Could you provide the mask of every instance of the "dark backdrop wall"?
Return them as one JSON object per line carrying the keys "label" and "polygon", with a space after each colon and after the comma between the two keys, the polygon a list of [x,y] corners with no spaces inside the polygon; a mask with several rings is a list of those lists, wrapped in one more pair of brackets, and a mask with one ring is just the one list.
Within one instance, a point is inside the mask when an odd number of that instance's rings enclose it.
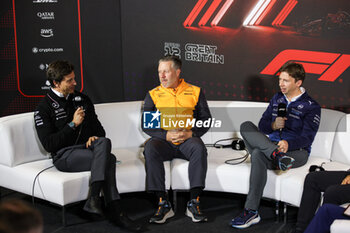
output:
{"label": "dark backdrop wall", "polygon": [[142,100],[148,90],[158,85],[157,62],[160,57],[167,54],[180,55],[183,61],[182,77],[194,84],[202,87],[208,100],[226,100],[267,101],[278,89],[276,71],[285,61],[295,61],[303,63],[308,74],[304,86],[311,95],[324,107],[350,112],[350,24],[350,6],[347,0],[324,1],[314,0],[186,0],[181,1],[161,0],[140,1],[136,0],[27,0],[3,0],[0,9],[0,28],[1,32],[0,55],[0,87],[1,93],[0,116],[23,112],[32,111],[47,89],[45,74],[46,64],[55,59],[67,59],[74,62],[79,83],[77,88],[88,94],[95,103],[119,101]]}
{"label": "dark backdrop wall", "polygon": [[45,71],[47,64],[56,59],[63,59],[70,60],[75,66],[76,79],[78,83],[77,89],[89,94],[95,103],[119,101],[124,101],[122,64],[120,2],[116,0],[25,0],[5,0],[0,2],[0,28],[1,32],[0,53],[0,116],[8,115],[23,112],[33,111],[35,107],[47,90]]}

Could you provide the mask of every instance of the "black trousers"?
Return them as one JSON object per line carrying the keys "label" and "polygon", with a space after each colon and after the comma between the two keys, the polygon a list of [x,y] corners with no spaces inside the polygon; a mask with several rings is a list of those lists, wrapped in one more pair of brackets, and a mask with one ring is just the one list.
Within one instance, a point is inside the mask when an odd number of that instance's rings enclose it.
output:
{"label": "black trousers", "polygon": [[312,172],[307,175],[305,179],[303,192],[300,207],[298,213],[297,223],[296,227],[305,230],[307,226],[311,221],[314,216],[317,209],[319,205],[321,197],[321,193],[324,192],[324,196],[323,203],[326,203],[339,205],[350,202],[350,185],[341,185],[341,183],[346,176],[350,175],[350,171],[319,171],[317,172]]}
{"label": "black trousers", "polygon": [[146,166],[146,182],[148,191],[166,191],[165,184],[165,172],[163,162],[172,160],[174,158],[181,158],[189,161],[189,166],[188,170],[189,174],[190,188],[205,187],[205,181],[207,169],[207,151],[203,142],[200,138],[196,137],[189,138],[183,143],[179,145],[175,145],[163,139],[153,137],[146,143],[144,151]]}
{"label": "black trousers", "polygon": [[64,172],[74,172],[91,171],[91,175],[90,184],[97,181],[103,181],[103,190],[104,196],[106,203],[111,201],[120,199],[119,193],[116,186],[116,175],[115,171],[116,167],[116,160],[115,156],[111,152],[111,141],[107,138],[101,137],[93,142],[89,148],[86,148],[85,144],[72,146],[63,148],[57,152],[55,157],[54,164],[57,169]]}

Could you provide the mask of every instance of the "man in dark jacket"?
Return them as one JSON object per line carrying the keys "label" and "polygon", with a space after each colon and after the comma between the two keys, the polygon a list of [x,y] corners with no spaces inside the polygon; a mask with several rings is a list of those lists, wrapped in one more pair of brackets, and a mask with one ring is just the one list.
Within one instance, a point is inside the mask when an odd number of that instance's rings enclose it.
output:
{"label": "man in dark jacket", "polygon": [[[347,171],[326,171],[310,172],[305,178],[303,192],[299,209],[298,214],[295,232],[300,233],[304,232],[306,228],[313,218],[318,207],[321,201],[321,197],[323,197],[323,205],[327,204],[340,205],[350,202],[350,169]],[[314,222],[311,227],[309,226],[310,230],[317,226],[316,222]],[[330,206],[324,208],[329,209],[333,209],[333,207],[331,206]],[[318,231],[312,231],[315,232],[320,232]],[[325,227],[324,225],[321,227]],[[329,233],[329,227],[328,230]]]}
{"label": "man in dark jacket", "polygon": [[286,63],[279,71],[279,84],[281,92],[274,95],[270,102],[259,123],[259,128],[249,121],[242,123],[240,131],[248,150],[251,155],[251,166],[249,190],[245,204],[245,209],[241,214],[232,220],[232,227],[239,228],[246,228],[261,221],[258,213],[258,209],[267,178],[267,169],[276,169],[284,171],[304,165],[307,161],[311,150],[311,145],[319,127],[321,110],[319,104],[311,98],[303,87],[301,87],[305,77],[305,72],[303,66],[297,63]]}
{"label": "man in dark jacket", "polygon": [[81,93],[75,90],[76,83],[74,69],[73,65],[66,61],[55,61],[48,66],[47,73],[47,77],[51,85],[51,88],[37,108],[34,115],[36,128],[38,136],[44,148],[51,153],[54,165],[58,170],[66,172],[74,172],[91,171],[91,175],[89,195],[83,209],[88,212],[99,215],[103,214],[101,206],[100,196],[100,192],[103,191],[106,205],[109,215],[111,221],[119,226],[131,229],[139,228],[132,222],[128,218],[121,210],[120,203],[120,197],[116,185],[115,169],[116,167],[116,158],[111,152],[111,140],[105,137],[105,131],[97,117],[94,106],[88,96]]}

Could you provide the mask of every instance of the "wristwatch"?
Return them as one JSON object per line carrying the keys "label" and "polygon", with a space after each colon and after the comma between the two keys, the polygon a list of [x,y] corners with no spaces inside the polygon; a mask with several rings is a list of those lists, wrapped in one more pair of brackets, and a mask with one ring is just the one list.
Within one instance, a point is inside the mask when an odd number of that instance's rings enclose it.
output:
{"label": "wristwatch", "polygon": [[73,129],[75,129],[75,125],[74,122],[70,122],[69,124],[68,122],[68,126]]}

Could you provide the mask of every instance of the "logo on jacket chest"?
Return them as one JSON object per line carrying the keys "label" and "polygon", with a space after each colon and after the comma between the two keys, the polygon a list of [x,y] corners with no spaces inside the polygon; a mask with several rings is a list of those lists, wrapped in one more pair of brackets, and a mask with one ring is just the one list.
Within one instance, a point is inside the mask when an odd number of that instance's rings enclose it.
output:
{"label": "logo on jacket chest", "polygon": [[67,113],[66,112],[63,108],[60,108],[54,111],[55,113],[56,120],[59,120],[67,117]]}

